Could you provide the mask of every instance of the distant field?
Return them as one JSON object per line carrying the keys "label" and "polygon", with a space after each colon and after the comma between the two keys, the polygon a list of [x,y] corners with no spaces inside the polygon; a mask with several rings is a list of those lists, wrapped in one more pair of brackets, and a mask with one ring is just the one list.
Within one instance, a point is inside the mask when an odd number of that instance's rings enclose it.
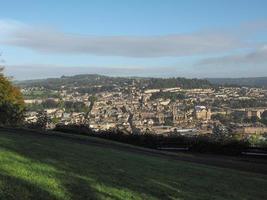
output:
{"label": "distant field", "polygon": [[37,200],[46,199],[113,199],[117,200],[132,199],[206,199],[267,199],[267,175],[251,173],[174,160],[146,155],[142,155],[142,153],[126,152],[112,147],[112,145],[105,147],[96,146],[92,144],[84,144],[77,141],[49,136],[43,136],[39,134],[23,134],[0,131],[0,199],[6,200],[11,199],[39,199]]}

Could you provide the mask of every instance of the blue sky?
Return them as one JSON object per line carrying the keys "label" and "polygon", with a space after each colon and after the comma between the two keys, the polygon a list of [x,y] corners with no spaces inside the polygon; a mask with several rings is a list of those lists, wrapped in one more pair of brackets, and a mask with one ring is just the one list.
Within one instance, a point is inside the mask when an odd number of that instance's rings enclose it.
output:
{"label": "blue sky", "polygon": [[234,77],[267,76],[267,1],[263,0],[210,0],[194,1],[186,0],[182,1],[176,0],[103,0],[87,1],[78,0],[58,1],[48,0],[44,1],[38,0],[10,1],[0,0],[0,51],[4,53],[1,57],[5,60],[6,74],[17,79],[31,79],[83,73],[99,73],[108,75],[143,76],[151,76],[166,77],[173,76],[196,77]]}

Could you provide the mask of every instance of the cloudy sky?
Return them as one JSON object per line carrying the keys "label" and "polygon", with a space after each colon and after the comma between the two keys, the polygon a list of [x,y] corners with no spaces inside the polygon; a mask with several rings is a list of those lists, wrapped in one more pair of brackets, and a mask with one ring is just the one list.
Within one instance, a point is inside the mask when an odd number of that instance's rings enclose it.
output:
{"label": "cloudy sky", "polygon": [[267,76],[267,0],[204,0],[200,1],[180,0],[136,0],[132,1],[120,0],[78,0],[58,1],[48,0],[44,1],[38,0],[10,1],[0,0],[0,41],[1,63],[5,65],[5,72],[7,76],[12,76],[16,79],[32,79],[86,73],[95,73],[120,76],[144,76],[167,77],[181,76],[186,77],[246,77]]}

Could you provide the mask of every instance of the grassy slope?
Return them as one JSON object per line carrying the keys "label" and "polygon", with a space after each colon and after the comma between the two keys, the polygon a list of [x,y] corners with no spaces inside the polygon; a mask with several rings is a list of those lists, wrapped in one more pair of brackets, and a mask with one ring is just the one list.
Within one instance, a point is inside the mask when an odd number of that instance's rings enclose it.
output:
{"label": "grassy slope", "polygon": [[267,176],[213,167],[202,165],[176,161],[115,150],[88,145],[58,138],[52,138],[48,136],[32,135],[12,134],[4,132],[0,132],[0,199],[97,199],[212,199],[267,199]]}

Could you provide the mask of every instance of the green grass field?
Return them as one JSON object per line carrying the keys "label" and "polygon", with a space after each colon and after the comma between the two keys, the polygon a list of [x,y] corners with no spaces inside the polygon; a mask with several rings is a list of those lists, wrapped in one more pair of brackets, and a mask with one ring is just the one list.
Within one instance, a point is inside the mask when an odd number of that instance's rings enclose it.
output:
{"label": "green grass field", "polygon": [[72,199],[76,200],[93,199],[113,199],[117,200],[132,199],[159,199],[163,200],[168,199],[238,199],[267,199],[267,175],[257,174],[178,161],[134,153],[121,151],[110,148],[102,148],[97,146],[86,144],[82,144],[78,142],[55,137],[29,134],[10,133],[1,131],[0,134],[0,199],[3,200],[13,199],[17,200],[22,199]]}

